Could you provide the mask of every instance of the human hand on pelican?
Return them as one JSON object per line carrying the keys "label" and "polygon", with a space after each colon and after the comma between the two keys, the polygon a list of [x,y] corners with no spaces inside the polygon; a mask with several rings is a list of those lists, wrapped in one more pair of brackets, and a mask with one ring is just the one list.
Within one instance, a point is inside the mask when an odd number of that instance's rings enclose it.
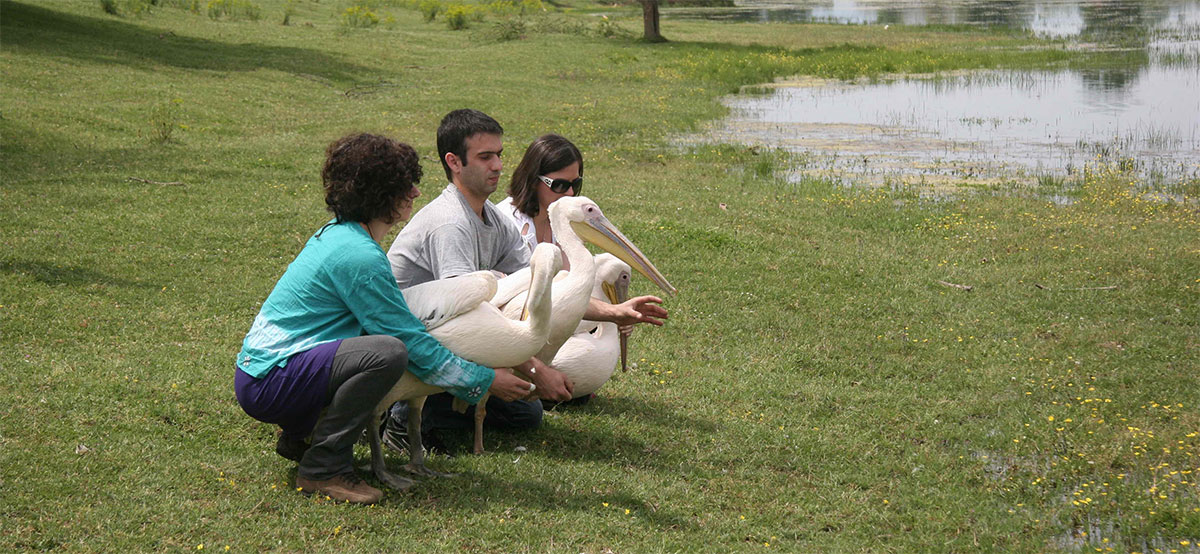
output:
{"label": "human hand on pelican", "polygon": [[535,358],[531,358],[527,363],[514,369],[524,372],[527,378],[536,387],[530,394],[537,397],[558,402],[569,401],[573,396],[574,384],[568,376],[552,367]]}
{"label": "human hand on pelican", "polygon": [[510,368],[495,368],[496,375],[489,389],[489,393],[507,402],[530,397],[536,394],[538,389],[535,384],[529,382],[513,374]]}

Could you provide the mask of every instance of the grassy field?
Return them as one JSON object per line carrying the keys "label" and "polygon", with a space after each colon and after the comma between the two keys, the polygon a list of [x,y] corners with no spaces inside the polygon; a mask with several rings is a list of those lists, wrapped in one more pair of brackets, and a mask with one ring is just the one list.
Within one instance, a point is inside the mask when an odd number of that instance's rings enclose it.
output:
{"label": "grassy field", "polygon": [[[612,12],[610,19],[552,12],[515,21],[490,13],[458,32],[406,5],[375,4],[376,26],[358,29],[343,22],[348,3],[261,0],[257,19],[193,13],[173,0],[138,15],[134,0],[116,0],[121,16],[106,15],[98,1],[0,2],[0,153],[2,157],[0,248],[0,551],[435,552],[1195,552],[1200,535],[1200,189],[1184,182],[1191,201],[1147,202],[1119,160],[1100,160],[1065,187],[1075,202],[1060,206],[1034,194],[957,196],[929,202],[916,190],[861,190],[781,180],[784,155],[732,146],[674,148],[670,139],[724,113],[717,98],[743,86],[797,74],[839,78],[986,67],[1040,67],[1103,62],[1007,33],[809,25],[663,24],[669,44],[641,44],[634,12]],[[259,305],[308,236],[326,219],[318,175],[324,145],[349,131],[378,131],[411,143],[424,155],[426,202],[441,186],[433,133],[444,112],[461,107],[481,108],[505,124],[509,169],[532,138],[554,130],[576,141],[587,156],[588,193],[679,288],[667,327],[637,332],[630,348],[638,367],[616,377],[590,405],[549,413],[544,429],[525,435],[491,434],[485,456],[434,457],[430,465],[462,476],[428,482],[370,508],[339,505],[293,492],[294,465],[273,454],[274,430],[243,415],[233,396],[231,362]],[[637,292],[654,293],[647,281],[634,279]]]}

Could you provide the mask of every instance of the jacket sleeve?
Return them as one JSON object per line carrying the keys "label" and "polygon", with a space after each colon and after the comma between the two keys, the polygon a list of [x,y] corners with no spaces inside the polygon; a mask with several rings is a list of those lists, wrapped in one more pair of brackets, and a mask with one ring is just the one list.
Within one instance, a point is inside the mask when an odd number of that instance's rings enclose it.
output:
{"label": "jacket sleeve", "polygon": [[490,386],[495,376],[493,370],[458,357],[443,346],[428,333],[423,323],[411,313],[392,275],[385,258],[380,251],[379,260],[343,260],[354,267],[341,266],[348,278],[338,280],[338,292],[367,334],[395,336],[403,341],[408,351],[409,361],[408,370],[423,382],[443,388],[455,396],[471,404],[476,404]]}

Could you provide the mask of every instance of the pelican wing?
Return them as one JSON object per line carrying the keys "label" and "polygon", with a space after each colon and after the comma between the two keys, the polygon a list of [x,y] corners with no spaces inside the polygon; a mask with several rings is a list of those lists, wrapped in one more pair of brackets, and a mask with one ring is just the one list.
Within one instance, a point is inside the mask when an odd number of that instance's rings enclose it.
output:
{"label": "pelican wing", "polygon": [[413,314],[424,323],[429,330],[433,330],[450,320],[475,308],[495,295],[497,284],[495,276],[489,271],[479,271],[463,275],[429,282],[407,288],[402,291],[405,300]]}
{"label": "pelican wing", "polygon": [[517,295],[525,292],[529,290],[531,279],[531,267],[527,267],[510,274],[497,281],[497,290],[489,302],[497,308],[501,308],[512,300]]}

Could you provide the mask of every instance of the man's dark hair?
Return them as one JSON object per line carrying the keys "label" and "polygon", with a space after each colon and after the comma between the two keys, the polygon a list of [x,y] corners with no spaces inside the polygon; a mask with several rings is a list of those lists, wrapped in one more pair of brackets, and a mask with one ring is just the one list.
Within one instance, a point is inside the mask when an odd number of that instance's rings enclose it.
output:
{"label": "man's dark hair", "polygon": [[362,133],[345,136],[330,144],[326,152],[327,157],[322,172],[322,177],[327,207],[335,216],[339,223],[348,221],[367,223],[378,218],[389,220],[395,216],[398,202],[408,196],[413,186],[419,183],[422,173],[417,152],[408,145],[383,136]]}
{"label": "man's dark hair", "polygon": [[526,150],[522,159],[513,173],[508,191],[513,206],[530,217],[536,216],[540,208],[537,193],[538,187],[542,184],[539,177],[562,169],[578,161],[579,166],[579,176],[583,176],[584,164],[582,155],[579,149],[567,139],[557,134],[547,134],[536,139]]}
{"label": "man's dark hair", "polygon": [[459,109],[448,113],[442,120],[437,131],[437,143],[439,158],[445,171],[448,182],[452,180],[452,175],[449,167],[445,159],[446,153],[453,153],[461,160],[463,165],[467,165],[466,152],[466,141],[469,137],[479,134],[503,135],[503,129],[497,121],[480,111],[471,109]]}

